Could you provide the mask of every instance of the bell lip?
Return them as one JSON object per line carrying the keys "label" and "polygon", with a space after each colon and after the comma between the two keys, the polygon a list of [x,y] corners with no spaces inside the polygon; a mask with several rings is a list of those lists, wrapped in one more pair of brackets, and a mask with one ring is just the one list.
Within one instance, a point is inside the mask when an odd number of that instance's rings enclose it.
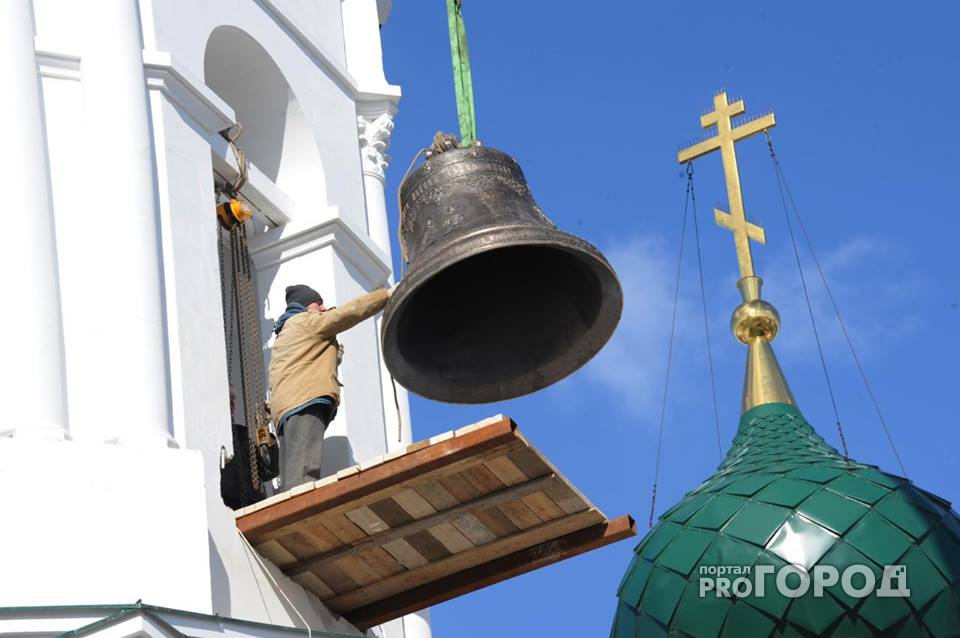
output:
{"label": "bell lip", "polygon": [[[399,282],[384,310],[381,332],[381,345],[385,364],[396,381],[409,391],[429,399],[448,403],[469,404],[492,403],[527,395],[557,383],[582,367],[601,351],[613,335],[622,315],[623,305],[622,287],[616,273],[602,253],[588,241],[556,228],[546,229],[525,224],[480,229],[442,246],[444,250],[457,245],[463,252],[460,258],[442,263],[428,259],[436,250],[428,250],[417,258],[431,265],[411,270]],[[394,333],[396,324],[394,319],[421,286],[441,270],[480,254],[514,246],[539,245],[576,254],[592,256],[599,267],[594,270],[600,280],[601,290],[601,305],[596,323],[577,342],[571,343],[566,353],[547,366],[499,383],[472,384],[464,387],[446,379],[431,379],[426,383],[418,383],[416,378],[424,379],[403,363]],[[577,356],[571,356],[575,345],[580,345]],[[499,234],[508,234],[507,238],[494,239]]]}

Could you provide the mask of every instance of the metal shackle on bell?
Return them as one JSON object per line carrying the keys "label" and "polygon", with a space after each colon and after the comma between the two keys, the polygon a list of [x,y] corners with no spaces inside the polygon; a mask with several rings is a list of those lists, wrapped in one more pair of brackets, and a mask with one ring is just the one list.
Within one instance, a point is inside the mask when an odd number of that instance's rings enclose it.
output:
{"label": "metal shackle on bell", "polygon": [[492,148],[475,145],[433,154],[400,185],[400,242],[410,266],[385,308],[382,330],[384,361],[399,384],[426,398],[455,403],[487,403],[517,397],[551,385],[581,367],[603,347],[615,329],[622,311],[622,289],[612,268],[600,252],[585,240],[555,228],[535,203],[519,165],[511,156]]}

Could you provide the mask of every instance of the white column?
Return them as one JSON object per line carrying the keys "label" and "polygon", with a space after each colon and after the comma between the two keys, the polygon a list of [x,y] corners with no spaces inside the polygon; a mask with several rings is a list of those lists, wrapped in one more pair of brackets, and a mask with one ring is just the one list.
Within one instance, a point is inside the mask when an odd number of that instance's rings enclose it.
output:
{"label": "white column", "polygon": [[53,220],[41,88],[35,52],[32,8],[30,0],[4,0],[0,5],[0,83],[6,95],[0,102],[0,140],[4,141],[0,161],[0,177],[3,183],[4,210],[11,216],[7,229],[0,234],[0,297],[3,301],[3,310],[0,314],[0,332],[4,340],[4,353],[0,365],[0,404],[6,408],[0,417],[0,434],[59,439],[66,438],[66,400],[59,284],[55,232]]}
{"label": "white column", "polygon": [[[365,197],[366,201],[368,234],[373,242],[382,250],[392,266],[392,254],[386,205],[385,184],[385,171],[391,159],[386,153],[394,125],[393,118],[397,108],[391,103],[385,102],[371,105],[358,104],[358,130],[362,162]],[[410,444],[413,440],[407,391],[401,386],[395,384],[381,357],[380,369],[385,418],[387,448],[388,452]],[[382,324],[382,315],[377,317],[377,334],[379,335]],[[390,284],[395,280],[391,276]]]}
{"label": "white column", "polygon": [[101,355],[98,361],[88,361],[90,374],[102,376],[105,391],[102,430],[120,443],[136,445],[174,445],[171,435],[159,211],[154,150],[142,56],[141,27],[137,0],[102,0],[88,14],[81,64],[87,143],[87,216],[110,247],[99,251],[91,244],[91,288],[110,302],[109,332],[101,335]]}

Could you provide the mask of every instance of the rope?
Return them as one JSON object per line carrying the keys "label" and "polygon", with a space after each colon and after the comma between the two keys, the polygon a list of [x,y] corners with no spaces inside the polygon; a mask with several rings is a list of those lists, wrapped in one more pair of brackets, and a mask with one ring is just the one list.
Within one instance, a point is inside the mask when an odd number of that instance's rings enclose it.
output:
{"label": "rope", "polygon": [[[397,188],[398,228],[398,240],[400,245],[402,258],[401,263],[401,279],[405,272],[405,268],[409,263],[408,251],[404,239],[403,225],[405,214],[401,197],[401,191],[404,183],[421,156],[428,159],[434,155],[466,146],[459,143],[454,135],[439,131],[434,134],[430,147],[422,148],[417,152],[407,168]],[[480,145],[479,141],[473,140],[474,145]]]}
{"label": "rope", "polygon": [[[231,196],[239,196],[240,191],[247,181],[248,169],[245,153],[240,149],[236,143],[243,131],[242,123],[237,122],[235,126],[225,131],[225,136],[234,155],[238,169],[238,176],[236,180],[229,188]],[[236,130],[235,134],[231,131]]]}
{"label": "rope", "polygon": [[464,147],[472,145],[476,138],[476,124],[471,71],[466,37],[465,26],[462,15],[462,0],[447,0],[448,20],[451,54],[461,142]]}
{"label": "rope", "polygon": [[719,412],[712,353],[712,348],[709,330],[708,313],[705,289],[700,239],[698,225],[698,219],[693,178],[694,172],[692,161],[686,164],[686,171],[688,179],[688,189],[692,208],[697,255],[698,272],[703,314],[709,373],[715,420],[715,426],[718,449],[722,462],[723,454],[723,449],[721,440]]}
{"label": "rope", "polygon": [[652,489],[650,510],[648,522],[649,527],[653,527],[653,521],[659,476],[663,434],[672,360],[673,346],[674,342],[682,265],[688,209],[690,201],[692,182],[688,179],[682,218],[674,296],[667,360],[664,389],[660,413],[655,465],[655,475]]}
{"label": "rope", "polygon": [[782,184],[782,188],[793,210],[794,215],[822,282],[844,337],[879,420],[885,435],[903,476],[908,477],[907,473],[879,404],[851,338],[829,284],[801,217],[800,212],[784,175],[782,167],[774,150],[772,140],[769,132],[765,132],[770,153],[778,178],[778,183]]}
{"label": "rope", "polygon": [[397,436],[398,434],[397,441],[402,443],[403,437],[403,422],[396,381],[394,377],[391,374],[390,377],[393,393],[394,402],[398,421]]}
{"label": "rope", "polygon": [[397,188],[398,228],[398,240],[401,250],[401,279],[405,273],[406,266],[409,264],[409,260],[407,248],[404,239],[403,224],[404,226],[404,210],[401,198],[401,190],[405,181],[413,169],[419,158],[430,150],[427,148],[422,148],[417,152],[407,168]]}
{"label": "rope", "polygon": [[829,396],[835,417],[836,426],[842,446],[845,462],[850,463],[848,449],[840,418],[835,396],[815,318],[805,276],[803,271],[798,247],[790,217],[781,173],[779,169],[779,164],[774,151],[769,131],[764,131],[770,155],[774,164],[779,192],[783,207],[786,223],[792,246],[805,300],[807,307]]}

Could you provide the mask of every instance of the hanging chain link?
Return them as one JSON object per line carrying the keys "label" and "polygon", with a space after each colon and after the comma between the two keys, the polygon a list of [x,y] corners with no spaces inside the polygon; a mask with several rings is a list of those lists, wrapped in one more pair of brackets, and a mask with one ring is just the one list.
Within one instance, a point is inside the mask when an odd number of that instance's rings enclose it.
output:
{"label": "hanging chain link", "polygon": [[257,432],[268,424],[264,401],[263,364],[257,308],[253,270],[248,250],[246,224],[237,224],[230,229],[231,247],[233,266],[235,306],[239,341],[240,367],[244,412],[248,433],[248,449],[252,488],[260,490],[261,483],[257,450]]}
{"label": "hanging chain link", "polygon": [[[248,436],[248,452],[251,487],[258,492],[262,484],[258,451],[259,432],[268,433],[269,416],[265,401],[263,353],[253,263],[250,257],[247,239],[246,217],[237,217],[234,212],[234,217],[224,216],[217,225],[218,254],[221,276],[221,290],[223,298],[223,315],[226,334],[228,378],[232,387],[235,337],[239,361],[240,384],[244,418]],[[225,184],[217,191],[234,199],[241,199],[240,191],[246,182],[248,167],[245,154],[236,143],[243,129],[239,124],[224,133],[237,161],[238,178],[233,182]],[[230,246],[229,278],[225,262],[224,232]]]}

